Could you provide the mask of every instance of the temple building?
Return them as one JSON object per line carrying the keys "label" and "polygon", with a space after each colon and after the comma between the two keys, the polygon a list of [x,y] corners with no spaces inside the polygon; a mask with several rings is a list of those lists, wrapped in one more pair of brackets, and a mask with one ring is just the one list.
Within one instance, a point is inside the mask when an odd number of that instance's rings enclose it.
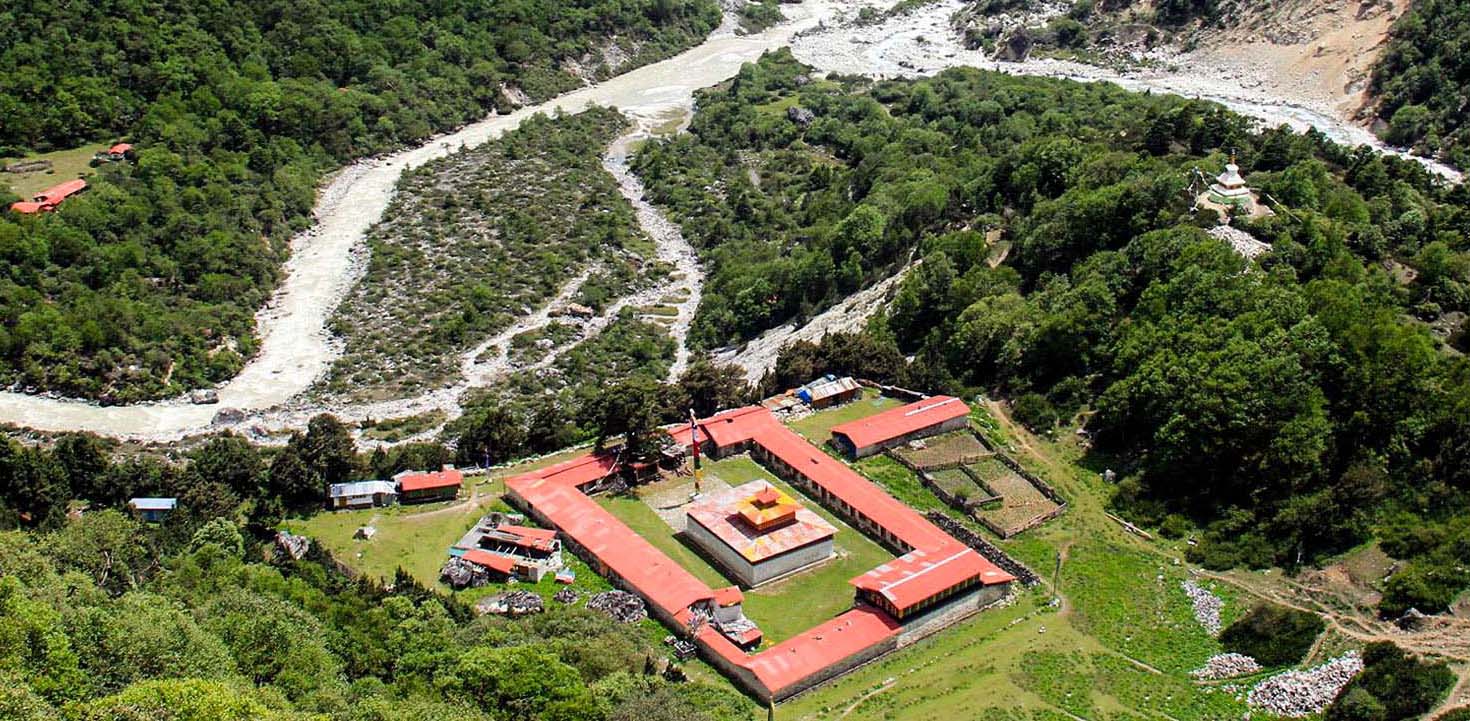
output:
{"label": "temple building", "polygon": [[1219,212],[1223,220],[1227,220],[1234,213],[1257,217],[1274,214],[1260,202],[1256,194],[1246,183],[1232,155],[1223,172],[1218,175],[1205,192],[1198,197],[1196,205],[1213,209]]}
{"label": "temple building", "polygon": [[836,530],[832,525],[785,493],[764,481],[753,481],[692,505],[686,512],[686,536],[708,555],[718,562],[731,577],[747,587],[753,587],[791,574],[827,560],[834,554],[833,540]]}

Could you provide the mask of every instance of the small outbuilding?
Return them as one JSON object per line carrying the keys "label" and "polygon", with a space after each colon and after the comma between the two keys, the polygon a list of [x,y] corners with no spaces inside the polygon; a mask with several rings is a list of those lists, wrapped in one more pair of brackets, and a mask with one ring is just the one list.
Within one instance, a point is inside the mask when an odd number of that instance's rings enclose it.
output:
{"label": "small outbuilding", "polygon": [[463,474],[451,465],[444,465],[441,470],[432,472],[403,471],[393,477],[398,489],[399,500],[404,503],[428,502],[454,500],[458,495],[463,482]]}
{"label": "small outbuilding", "polygon": [[397,486],[393,482],[377,480],[365,480],[330,485],[328,491],[329,507],[334,510],[357,509],[392,505],[397,502],[398,494]]}
{"label": "small outbuilding", "polygon": [[129,500],[127,506],[138,519],[148,523],[160,522],[166,519],[177,508],[177,499],[169,497],[137,497]]}
{"label": "small outbuilding", "polygon": [[914,440],[966,427],[970,408],[959,399],[949,396],[934,396],[865,418],[834,426],[831,430],[833,445],[853,459],[870,456],[889,448],[908,443]]}
{"label": "small outbuilding", "polygon": [[819,409],[847,403],[860,397],[862,388],[852,377],[839,377],[829,374],[797,389],[796,394],[801,400],[814,408]]}

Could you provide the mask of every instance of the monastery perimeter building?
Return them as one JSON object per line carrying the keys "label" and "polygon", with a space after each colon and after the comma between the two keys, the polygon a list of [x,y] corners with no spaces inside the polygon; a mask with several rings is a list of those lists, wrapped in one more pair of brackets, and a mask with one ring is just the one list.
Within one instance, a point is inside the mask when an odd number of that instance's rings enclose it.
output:
{"label": "monastery perimeter building", "polygon": [[[711,589],[587,496],[581,490],[620,470],[609,454],[592,454],[507,480],[507,500],[562,534],[564,543],[615,584],[644,597],[654,617],[694,640],[705,659],[763,702],[784,699],[897,648],[938,631],[1005,596],[1015,578],[847,466],[802,439],[761,406],[730,410],[696,423],[699,432],[685,425],[669,432],[685,448],[697,442],[706,456],[717,458],[745,452],[868,535],[897,553],[898,557],[850,580],[854,590],[854,605],[840,615],[754,654],[761,634],[741,612],[739,588]],[[689,526],[697,535],[706,522],[714,526],[702,541],[726,547],[716,558],[747,586],[793,573],[830,555],[831,538],[819,527],[799,530],[794,541],[760,540],[807,518],[796,501],[758,480],[687,509]],[[958,400],[939,397],[896,409],[899,418],[922,418],[909,433],[963,421],[969,410]]]}
{"label": "monastery perimeter building", "polygon": [[918,439],[967,427],[969,408],[960,399],[948,396],[934,396],[914,403],[891,409],[869,417],[835,426],[831,429],[833,446],[851,458],[858,459],[879,453],[886,449],[902,445]]}

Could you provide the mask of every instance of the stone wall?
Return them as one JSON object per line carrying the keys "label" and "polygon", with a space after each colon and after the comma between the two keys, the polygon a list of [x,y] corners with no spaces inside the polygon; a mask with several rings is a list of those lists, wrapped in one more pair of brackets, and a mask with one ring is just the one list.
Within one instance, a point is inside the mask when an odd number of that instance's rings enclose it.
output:
{"label": "stone wall", "polygon": [[1005,597],[1010,590],[1010,584],[999,584],[988,586],[979,586],[919,615],[905,620],[896,647],[901,648],[923,639],[967,618]]}
{"label": "stone wall", "polygon": [[950,535],[978,552],[997,566],[1009,573],[1027,586],[1037,585],[1040,579],[1031,569],[1014,559],[970,529],[966,527],[957,520],[939,511],[930,511],[925,515],[929,520]]}

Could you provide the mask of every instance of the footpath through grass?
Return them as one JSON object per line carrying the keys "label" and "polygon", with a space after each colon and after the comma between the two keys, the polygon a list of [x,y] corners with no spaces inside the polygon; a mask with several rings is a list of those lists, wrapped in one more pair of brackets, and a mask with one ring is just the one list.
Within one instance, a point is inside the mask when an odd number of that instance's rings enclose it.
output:
{"label": "footpath through grass", "polygon": [[[1048,585],[1023,593],[1011,607],[989,611],[779,706],[776,718],[911,721],[939,718],[981,718],[1004,721],[1064,721],[1112,719],[1174,719],[1178,721],[1218,721],[1241,718],[1247,709],[1231,694],[1197,686],[1187,674],[1221,647],[1194,619],[1190,603],[1180,587],[1189,571],[1123,531],[1102,515],[1109,487],[1079,463],[1081,451],[1070,437],[1054,443],[1041,441],[986,412],[987,436],[1003,438],[1021,463],[1058,487],[1073,502],[1068,514],[1007,542],[990,539],[1051,582],[1059,554],[1063,557],[1059,587],[1065,603],[1052,608]],[[854,467],[918,510],[944,507],[905,467],[882,457],[862,460]],[[1224,601],[1223,619],[1226,624],[1243,610],[1240,602],[1225,587],[1212,588]]]}

